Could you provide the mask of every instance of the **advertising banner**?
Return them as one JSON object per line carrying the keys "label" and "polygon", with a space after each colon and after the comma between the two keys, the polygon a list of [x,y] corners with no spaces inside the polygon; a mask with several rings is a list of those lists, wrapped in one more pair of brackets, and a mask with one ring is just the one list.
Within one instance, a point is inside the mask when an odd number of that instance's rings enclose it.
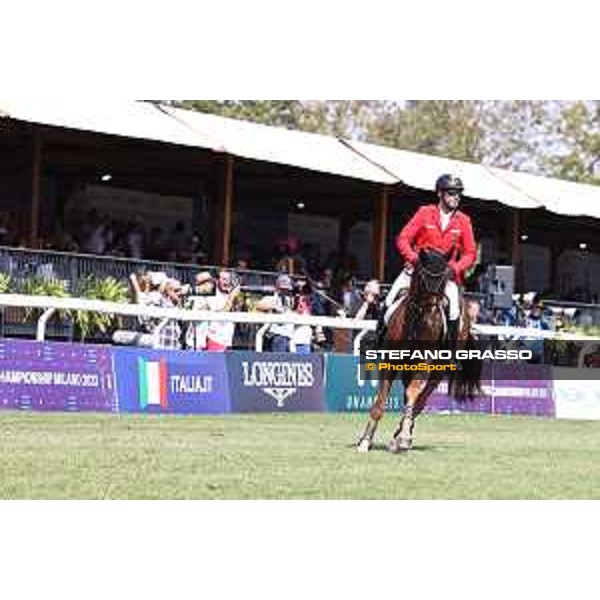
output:
{"label": "advertising banner", "polygon": [[[552,369],[546,365],[534,365],[525,364],[521,365],[515,365],[511,368],[518,368],[519,372],[514,379],[509,379],[504,372],[500,378],[494,380],[491,392],[493,399],[492,413],[497,414],[512,414],[551,417],[555,417],[555,407],[553,395]],[[494,373],[498,370],[506,367],[495,366]]]}
{"label": "advertising banner", "polygon": [[285,412],[324,411],[323,355],[303,355],[271,353],[236,352],[226,355],[232,412]]}
{"label": "advertising banner", "polygon": [[118,395],[118,405],[121,412],[196,414],[212,414],[226,413],[230,411],[229,392],[226,371],[225,357],[221,354],[126,348],[115,348],[114,356]]}
{"label": "advertising banner", "polygon": [[552,369],[554,399],[555,403],[555,417],[563,419],[600,420],[600,387],[594,382],[575,378],[578,369],[557,367]]}
{"label": "advertising banner", "polygon": [[107,412],[116,411],[116,393],[113,370],[112,348],[100,346],[60,343],[47,343],[31,341],[0,339],[0,408],[45,411],[90,411]]}
{"label": "advertising banner", "polygon": [[[326,410],[334,412],[368,412],[372,406],[377,392],[379,381],[376,374],[360,368],[360,357],[351,355],[326,354],[325,359],[325,398]],[[400,411],[403,406],[403,389],[402,382],[398,380],[394,382],[385,410],[394,411]],[[361,370],[365,378],[372,377],[369,379],[362,379]]]}

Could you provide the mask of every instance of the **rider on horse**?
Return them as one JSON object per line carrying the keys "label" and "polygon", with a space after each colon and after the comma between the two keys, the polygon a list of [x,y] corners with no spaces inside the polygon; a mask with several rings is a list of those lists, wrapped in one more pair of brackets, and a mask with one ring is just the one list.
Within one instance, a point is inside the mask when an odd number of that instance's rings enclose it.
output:
{"label": "rider on horse", "polygon": [[[421,207],[396,238],[396,245],[405,262],[404,269],[394,283],[385,301],[387,307],[386,318],[392,314],[397,306],[396,298],[401,290],[409,288],[413,269],[418,259],[420,250],[425,249],[435,250],[447,256],[451,277],[446,285],[445,294],[449,302],[448,313],[448,339],[456,340],[458,333],[460,313],[459,286],[463,284],[465,272],[473,265],[476,259],[476,247],[470,218],[464,213],[458,210],[461,195],[464,189],[461,179],[452,175],[446,174],[439,177],[436,182],[436,192],[439,200],[437,205],[433,204]],[[383,340],[385,333],[385,323],[379,322],[379,340]]]}

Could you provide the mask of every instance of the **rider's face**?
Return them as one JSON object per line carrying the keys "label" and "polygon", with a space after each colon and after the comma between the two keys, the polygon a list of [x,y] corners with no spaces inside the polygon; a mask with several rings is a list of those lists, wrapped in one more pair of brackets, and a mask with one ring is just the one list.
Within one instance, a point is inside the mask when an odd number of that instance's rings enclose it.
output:
{"label": "rider's face", "polygon": [[450,210],[456,210],[460,203],[460,192],[453,190],[446,190],[442,192],[441,191],[440,196],[445,206]]}

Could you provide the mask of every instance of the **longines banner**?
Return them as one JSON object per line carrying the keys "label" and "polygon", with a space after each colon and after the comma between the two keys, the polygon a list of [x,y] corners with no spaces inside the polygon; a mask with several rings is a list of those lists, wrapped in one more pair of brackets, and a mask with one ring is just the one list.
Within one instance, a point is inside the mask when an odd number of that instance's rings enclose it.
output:
{"label": "longines banner", "polygon": [[225,357],[221,354],[214,354],[162,350],[115,348],[114,355],[119,404],[119,411],[124,412],[198,414],[226,413],[230,411],[229,392],[226,370]]}
{"label": "longines banner", "polygon": [[231,397],[232,412],[279,412],[324,411],[323,391],[323,355],[261,354],[252,352],[227,353],[227,367]]}
{"label": "longines banner", "polygon": [[116,411],[116,393],[113,370],[113,355],[112,348],[92,345],[41,342],[0,339],[0,409],[12,409],[46,411],[85,411],[108,412]]}

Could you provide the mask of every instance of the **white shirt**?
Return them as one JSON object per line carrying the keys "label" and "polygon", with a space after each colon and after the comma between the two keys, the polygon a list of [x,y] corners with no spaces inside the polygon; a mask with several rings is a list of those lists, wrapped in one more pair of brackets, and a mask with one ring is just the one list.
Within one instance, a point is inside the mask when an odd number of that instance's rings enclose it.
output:
{"label": "white shirt", "polygon": [[451,219],[453,213],[452,212],[448,213],[444,211],[441,209],[439,209],[441,226],[442,231],[445,231],[447,228]]}
{"label": "white shirt", "polygon": [[[291,339],[294,334],[295,326],[292,324],[274,324],[269,329],[270,334],[286,337]],[[291,308],[285,307],[282,298],[279,294],[273,294],[275,295],[265,297],[270,300],[272,310],[276,310],[281,313],[286,312],[292,312]]]}
{"label": "white shirt", "polygon": [[[207,337],[216,342],[227,347],[231,347],[233,340],[235,328],[235,323],[211,321],[207,330]],[[214,311],[223,311],[229,297],[229,294],[223,292],[217,289],[215,295],[207,297],[206,300],[209,310]]]}

